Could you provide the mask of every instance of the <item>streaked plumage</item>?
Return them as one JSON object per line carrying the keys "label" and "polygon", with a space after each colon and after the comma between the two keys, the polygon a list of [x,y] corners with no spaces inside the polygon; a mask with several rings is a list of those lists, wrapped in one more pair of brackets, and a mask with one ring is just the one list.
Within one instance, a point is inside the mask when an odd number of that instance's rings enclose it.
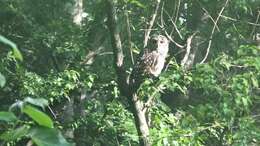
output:
{"label": "streaked plumage", "polygon": [[146,49],[142,55],[138,60],[134,67],[130,78],[132,86],[134,86],[134,88],[139,88],[140,85],[146,77],[154,76],[155,77],[159,76],[164,66],[168,51],[169,47],[169,43],[168,39],[165,36],[159,35],[152,38],[150,44],[148,44],[148,48]]}

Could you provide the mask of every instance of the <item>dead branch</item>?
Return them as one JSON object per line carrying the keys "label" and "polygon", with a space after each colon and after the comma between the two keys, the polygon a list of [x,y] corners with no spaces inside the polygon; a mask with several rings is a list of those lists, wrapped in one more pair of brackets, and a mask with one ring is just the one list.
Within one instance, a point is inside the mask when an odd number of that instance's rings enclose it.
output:
{"label": "dead branch", "polygon": [[156,6],[155,11],[152,15],[152,17],[149,23],[148,29],[145,31],[144,44],[144,49],[146,47],[148,42],[151,31],[155,21],[155,19],[158,13],[160,2],[160,0],[157,0],[157,2]]}
{"label": "dead branch", "polygon": [[249,24],[247,25],[252,25],[258,27],[260,27],[260,24],[255,23],[251,22],[245,22],[231,17],[223,15],[219,16],[221,17],[228,20],[236,22],[245,23]]}
{"label": "dead branch", "polygon": [[132,65],[134,65],[134,60],[132,48],[132,43],[131,38],[132,36],[130,27],[130,23],[128,11],[125,12],[126,20],[127,33],[127,37],[129,48],[130,54]]}
{"label": "dead branch", "polygon": [[219,27],[218,27],[216,22],[207,10],[208,9],[206,9],[202,6],[201,2],[197,0],[198,3],[201,8],[207,15],[214,24],[214,26],[215,24],[218,31],[219,33],[220,31]]}
{"label": "dead branch", "polygon": [[164,11],[165,13],[169,18],[174,27],[174,28],[181,39],[183,39],[183,37],[180,32],[176,24],[169,14],[165,9]]}
{"label": "dead branch", "polygon": [[[257,24],[259,20],[260,15],[260,11],[259,9],[257,16],[255,24]],[[253,35],[256,29],[256,26],[254,25],[251,33],[250,36],[254,36]]]}
{"label": "dead branch", "polygon": [[158,25],[162,28],[164,28],[164,26],[165,22],[163,18],[164,4],[166,3],[163,2],[160,15],[160,20],[161,22],[160,23],[162,24]]}
{"label": "dead branch", "polygon": [[217,26],[217,24],[221,16],[221,15],[226,7],[229,1],[230,0],[226,0],[225,4],[224,5],[221,9],[218,15],[218,16],[214,22],[215,22],[215,23],[211,32],[211,33],[208,45],[206,54],[202,61],[199,63],[201,64],[205,62],[207,58],[211,47],[213,36],[215,32],[215,30]]}
{"label": "dead branch", "polygon": [[181,61],[181,66],[183,66],[184,67],[188,60],[190,53],[191,49],[191,45],[193,37],[198,33],[196,32],[194,33],[187,39],[186,48],[186,52],[183,59]]}
{"label": "dead branch", "polygon": [[[178,1],[177,8],[175,14],[175,21],[174,22],[176,23],[178,19],[179,13],[180,8],[181,0],[178,0],[177,3]],[[175,2],[176,2],[177,1],[175,1]]]}
{"label": "dead branch", "polygon": [[174,40],[167,32],[168,31],[164,31],[164,32],[168,39],[178,47],[181,48],[185,48],[183,47],[185,46],[181,45]]}
{"label": "dead branch", "polygon": [[[163,2],[161,13],[161,23],[160,25],[158,24],[161,29],[163,29],[165,34],[170,41],[174,43],[177,47],[182,48],[183,48],[185,47],[181,45],[175,41],[174,40],[171,35],[172,35],[172,33],[174,30],[174,28],[177,32],[180,38],[182,39],[182,36],[175,23],[168,13],[168,12],[164,10],[164,4]],[[167,13],[167,15],[171,21],[174,27],[173,28],[171,32],[171,34],[167,34],[169,33],[166,31],[164,26],[165,22],[163,19],[163,12]]]}

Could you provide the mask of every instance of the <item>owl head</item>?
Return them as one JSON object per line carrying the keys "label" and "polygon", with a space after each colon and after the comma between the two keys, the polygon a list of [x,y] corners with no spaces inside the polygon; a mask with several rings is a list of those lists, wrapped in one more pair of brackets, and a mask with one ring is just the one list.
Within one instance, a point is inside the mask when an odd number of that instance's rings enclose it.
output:
{"label": "owl head", "polygon": [[149,47],[152,49],[150,50],[156,51],[161,54],[166,56],[168,52],[169,46],[169,41],[165,36],[161,35],[155,35],[151,37],[151,45]]}

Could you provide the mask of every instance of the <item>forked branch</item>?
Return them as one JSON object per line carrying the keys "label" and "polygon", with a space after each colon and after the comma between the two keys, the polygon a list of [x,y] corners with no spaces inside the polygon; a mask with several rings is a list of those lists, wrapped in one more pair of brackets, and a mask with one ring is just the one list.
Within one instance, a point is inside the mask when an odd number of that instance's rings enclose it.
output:
{"label": "forked branch", "polygon": [[210,50],[212,43],[213,36],[215,32],[216,27],[217,29],[217,24],[221,16],[229,1],[230,0],[226,0],[225,4],[224,5],[220,11],[218,15],[218,16],[214,22],[215,22],[212,30],[211,33],[209,40],[208,46],[206,50],[207,50],[206,53],[205,57],[203,59],[200,63],[201,64],[205,62],[207,58],[210,51]]}

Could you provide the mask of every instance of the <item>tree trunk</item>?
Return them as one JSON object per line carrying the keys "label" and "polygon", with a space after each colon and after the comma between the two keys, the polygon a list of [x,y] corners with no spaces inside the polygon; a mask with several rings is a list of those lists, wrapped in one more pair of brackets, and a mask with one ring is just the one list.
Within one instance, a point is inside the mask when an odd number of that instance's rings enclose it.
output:
{"label": "tree trunk", "polygon": [[[72,98],[74,97],[70,98],[70,100],[67,100],[64,106],[64,111],[62,117],[62,122],[67,126],[74,121],[74,98]],[[65,128],[64,129],[64,134],[66,138],[73,139],[74,137],[74,133],[72,128],[71,127],[67,127]]]}
{"label": "tree trunk", "polygon": [[150,146],[149,133],[149,129],[146,117],[146,113],[144,109],[144,105],[142,101],[140,100],[136,94],[135,92],[132,96],[132,101],[131,101],[133,105],[133,112],[132,110],[135,119],[135,123],[137,130],[139,138],[139,144],[142,146]]}
{"label": "tree trunk", "polygon": [[114,56],[114,66],[117,76],[117,81],[118,85],[121,95],[125,96],[130,97],[128,102],[131,106],[131,112],[133,113],[136,127],[138,132],[139,138],[139,144],[142,146],[150,146],[149,134],[149,130],[146,118],[146,113],[144,109],[144,103],[140,100],[135,92],[129,89],[129,85],[127,81],[128,76],[127,76],[125,71],[123,67],[124,59],[123,51],[119,33],[119,29],[118,29],[116,21],[117,21],[116,10],[115,6],[114,1],[110,0],[105,0],[107,8],[107,16],[108,18],[107,25],[110,32],[111,41],[111,45],[113,50]]}

